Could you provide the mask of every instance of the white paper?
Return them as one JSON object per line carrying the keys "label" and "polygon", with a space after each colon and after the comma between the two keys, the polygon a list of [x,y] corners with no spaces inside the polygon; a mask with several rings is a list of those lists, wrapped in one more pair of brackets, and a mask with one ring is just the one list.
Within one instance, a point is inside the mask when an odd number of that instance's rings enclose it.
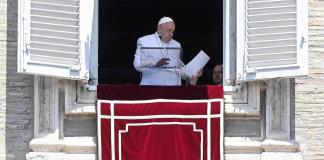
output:
{"label": "white paper", "polygon": [[187,70],[185,71],[188,76],[191,77],[197,74],[199,70],[203,68],[206,65],[210,58],[205,52],[201,50],[186,66],[185,69]]}

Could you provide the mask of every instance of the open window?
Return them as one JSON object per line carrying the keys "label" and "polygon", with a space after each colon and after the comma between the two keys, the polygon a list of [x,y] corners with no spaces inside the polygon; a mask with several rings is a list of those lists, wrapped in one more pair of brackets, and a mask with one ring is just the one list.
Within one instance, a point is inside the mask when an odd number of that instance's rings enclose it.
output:
{"label": "open window", "polygon": [[[164,16],[170,16],[176,21],[176,34],[173,38],[181,42],[184,52],[184,62],[186,63],[194,57],[202,48],[211,58],[205,69],[205,75],[202,79],[203,83],[210,83],[210,77],[213,65],[224,58],[224,72],[227,80],[246,81],[283,77],[289,77],[307,74],[307,2],[303,0],[274,0],[270,1],[258,0],[223,1],[211,0],[194,1],[190,0],[184,3],[180,1],[144,0],[137,1],[125,0],[19,0],[18,25],[18,72],[31,74],[57,77],[67,79],[84,80],[93,79],[97,80],[99,75],[100,83],[124,83],[139,84],[140,74],[134,70],[132,64],[137,38],[155,32],[158,19]],[[99,57],[99,66],[97,57]]]}
{"label": "open window", "polygon": [[129,84],[139,84],[140,80],[140,73],[133,68],[133,63],[137,39],[145,35],[152,34],[156,31],[158,20],[164,16],[169,16],[174,19],[176,26],[175,34],[173,38],[181,43],[183,51],[183,59],[184,63],[188,63],[200,50],[204,50],[211,58],[204,70],[204,75],[198,82],[202,84],[211,84],[211,78],[213,66],[216,61],[222,62],[223,57],[222,50],[222,33],[223,35],[222,26],[222,10],[223,6],[222,1],[212,0],[203,0],[199,1],[189,0],[185,1],[163,0],[142,0],[138,1],[130,0],[99,0],[99,78],[99,84],[109,83]]}

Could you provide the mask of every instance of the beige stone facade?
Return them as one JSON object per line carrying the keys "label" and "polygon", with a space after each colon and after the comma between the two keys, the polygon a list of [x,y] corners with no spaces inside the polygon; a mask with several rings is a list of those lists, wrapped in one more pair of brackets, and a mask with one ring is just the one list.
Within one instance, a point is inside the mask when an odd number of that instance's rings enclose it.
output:
{"label": "beige stone facade", "polygon": [[296,139],[300,143],[300,147],[303,154],[305,160],[320,160],[324,159],[324,97],[324,87],[323,89],[324,81],[324,1],[318,0],[309,0],[309,73],[308,77],[304,78],[297,78],[296,81],[295,95],[296,97],[295,101],[296,105],[295,109]]}
{"label": "beige stone facade", "polygon": [[16,69],[17,59],[17,0],[1,0],[0,3],[0,61],[0,87],[1,85],[0,94],[0,159],[11,160],[21,160],[26,159],[25,156],[30,150],[28,146],[29,141],[33,138],[33,76],[28,75],[18,74]]}
{"label": "beige stone facade", "polygon": [[[226,141],[226,147],[228,155],[225,159],[273,159],[289,157],[300,158],[292,153],[300,151],[305,160],[324,160],[324,90],[322,86],[324,83],[324,1],[320,0],[309,0],[309,76],[304,78],[296,78],[296,83],[295,92],[289,92],[295,97],[292,111],[291,122],[291,138],[299,142],[300,147],[293,142],[278,142],[270,140],[264,141],[250,141],[240,138],[234,140]],[[29,146],[30,141],[34,138],[34,76],[18,74],[16,70],[17,60],[17,6],[18,0],[1,0],[0,3],[0,99],[0,159],[11,160],[21,160],[26,159],[26,154],[32,151]],[[78,149],[79,145],[73,143],[71,137],[60,141],[66,152],[73,153],[82,151],[84,148]],[[90,146],[85,146],[85,153],[94,153],[95,144],[92,138],[87,137],[82,139]],[[92,115],[90,121],[88,116],[82,117],[78,119],[90,125],[94,123],[87,123],[94,120]],[[94,154],[83,154],[82,159],[94,159]],[[63,153],[59,154],[53,154],[52,158],[59,157],[68,157]],[[281,147],[281,152],[286,151],[290,153],[271,154]],[[72,124],[75,119],[67,118],[66,124]],[[234,118],[232,123],[227,123],[240,126],[243,122],[237,123]],[[229,153],[237,153],[239,148],[245,156]],[[255,122],[249,119],[245,119],[246,124],[251,124]],[[70,154],[70,160],[78,156]],[[266,151],[267,152],[261,155],[259,153]],[[261,135],[264,133],[256,133],[256,135]],[[225,134],[233,134],[235,136],[234,132]],[[228,131],[232,128],[228,126]],[[90,147],[92,151],[87,151]],[[34,156],[33,152],[30,157]],[[49,124],[41,124],[45,126]],[[69,134],[76,132],[72,131]],[[87,134],[92,136],[92,133]]]}

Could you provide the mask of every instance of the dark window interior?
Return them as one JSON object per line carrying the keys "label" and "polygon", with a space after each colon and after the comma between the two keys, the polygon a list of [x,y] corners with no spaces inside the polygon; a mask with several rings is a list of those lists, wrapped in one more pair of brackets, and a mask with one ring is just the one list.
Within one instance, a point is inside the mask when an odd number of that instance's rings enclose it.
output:
{"label": "dark window interior", "polygon": [[223,54],[222,49],[223,41],[223,32],[222,34],[223,20],[222,1],[218,0],[163,0],[99,0],[99,84],[138,84],[140,80],[140,73],[135,70],[133,66],[133,60],[136,48],[136,43],[138,38],[145,35],[155,33],[158,21],[161,17],[166,16],[172,17],[176,24],[176,30],[174,39],[181,43],[183,50],[183,59],[184,63],[188,63],[200,50],[204,50],[211,58],[204,70],[204,74],[199,80],[198,84],[211,84],[212,71],[214,63],[222,63]]}

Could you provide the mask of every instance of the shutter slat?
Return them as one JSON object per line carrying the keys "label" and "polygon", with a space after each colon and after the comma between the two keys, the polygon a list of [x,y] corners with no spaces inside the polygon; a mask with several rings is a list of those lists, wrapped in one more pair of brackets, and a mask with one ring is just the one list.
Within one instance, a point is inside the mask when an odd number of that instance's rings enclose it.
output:
{"label": "shutter slat", "polygon": [[272,26],[291,26],[296,24],[296,19],[285,19],[281,20],[276,20],[262,21],[252,22],[248,23],[248,27],[251,28],[262,28]]}
{"label": "shutter slat", "polygon": [[50,37],[38,35],[32,35],[31,37],[31,41],[35,41],[47,43],[61,44],[64,45],[71,45],[75,46],[79,44],[78,39],[68,39],[56,37]]}
{"label": "shutter slat", "polygon": [[289,19],[296,19],[296,13],[294,12],[287,12],[285,13],[281,13],[269,14],[255,15],[251,15],[247,17],[248,21],[248,22],[263,21],[268,20],[272,20]]}
{"label": "shutter slat", "polygon": [[40,62],[56,64],[58,64],[73,65],[78,64],[78,61],[74,59],[62,58],[46,56],[38,55],[31,55],[30,58],[31,61],[33,61],[33,63]]}
{"label": "shutter slat", "polygon": [[79,31],[79,27],[77,26],[71,26],[61,25],[48,23],[32,22],[31,24],[31,28],[44,29],[53,30],[57,30],[69,32],[73,32],[77,33]]}
{"label": "shutter slat", "polygon": [[54,57],[59,57],[72,59],[76,59],[78,57],[78,53],[76,52],[66,52],[55,50],[48,50],[36,48],[31,48],[32,52],[33,50],[33,55],[45,56]]}
{"label": "shutter slat", "polygon": [[278,0],[276,1],[263,1],[251,2],[249,1],[247,5],[249,9],[255,8],[259,8],[276,7],[285,6],[292,5],[296,5],[296,0]]}
{"label": "shutter slat", "polygon": [[64,38],[71,39],[78,39],[79,34],[74,32],[65,32],[49,30],[41,29],[37,29],[31,28],[31,35],[38,35],[54,37]]}
{"label": "shutter slat", "polygon": [[36,22],[44,22],[48,23],[65,25],[70,26],[78,26],[79,20],[77,19],[73,19],[61,18],[45,16],[33,15],[35,16],[31,16],[31,21]]}
{"label": "shutter slat", "polygon": [[274,1],[274,2],[278,1],[282,1],[283,0],[248,0],[248,2],[271,2],[269,1],[273,2]]}
{"label": "shutter slat", "polygon": [[31,4],[31,8],[37,8],[49,10],[57,10],[57,9],[61,11],[70,12],[78,12],[79,8],[78,6],[68,5],[54,4],[48,3],[36,2],[32,2]]}
{"label": "shutter slat", "polygon": [[284,59],[297,58],[296,55],[297,57],[296,53],[292,52],[287,52],[285,53],[281,53],[265,54],[261,54],[249,55],[248,57],[249,61],[254,61],[269,60]]}
{"label": "shutter slat", "polygon": [[292,38],[296,38],[296,32],[288,32],[284,33],[278,33],[262,34],[248,35],[247,40],[249,41],[253,41],[268,40],[281,39],[288,38],[288,39]]}
{"label": "shutter slat", "polygon": [[31,15],[37,15],[53,17],[61,18],[78,19],[79,13],[77,12],[67,12],[51,10],[35,9],[31,9]]}
{"label": "shutter slat", "polygon": [[249,29],[247,30],[248,34],[248,35],[263,34],[279,33],[290,32],[296,32],[296,26],[277,26],[279,27],[275,26],[276,27],[271,26],[269,27],[255,28]]}
{"label": "shutter slat", "polygon": [[31,0],[31,2],[46,3],[53,4],[66,5],[75,6],[79,6],[79,0]]}
{"label": "shutter slat", "polygon": [[50,66],[58,68],[64,68],[68,70],[70,70],[71,66],[70,64],[59,64],[47,62],[44,62],[34,61],[31,60],[29,61],[28,62],[29,65],[40,66],[48,66],[46,67]]}
{"label": "shutter slat", "polygon": [[297,63],[297,59],[295,58],[291,59],[280,59],[265,61],[256,61],[250,62],[249,61],[248,66],[252,68],[255,67],[265,67],[276,66],[281,65],[279,66],[286,65],[293,65]]}
{"label": "shutter slat", "polygon": [[296,39],[286,39],[282,40],[277,40],[261,41],[254,41],[248,42],[248,48],[255,48],[270,47],[284,45],[295,45],[296,43]]}
{"label": "shutter slat", "polygon": [[248,55],[253,54],[262,54],[273,53],[290,52],[294,51],[295,53],[296,49],[296,46],[294,45],[290,46],[276,46],[260,48],[251,48],[247,49]]}
{"label": "shutter slat", "polygon": [[272,7],[267,8],[255,9],[248,9],[247,11],[249,15],[253,15],[268,14],[274,13],[291,12],[296,12],[296,5],[292,5],[294,6],[288,6]]}
{"label": "shutter slat", "polygon": [[53,50],[69,52],[78,52],[79,47],[77,46],[72,46],[57,44],[45,43],[41,42],[37,42],[31,41],[31,48],[36,48],[48,50]]}

